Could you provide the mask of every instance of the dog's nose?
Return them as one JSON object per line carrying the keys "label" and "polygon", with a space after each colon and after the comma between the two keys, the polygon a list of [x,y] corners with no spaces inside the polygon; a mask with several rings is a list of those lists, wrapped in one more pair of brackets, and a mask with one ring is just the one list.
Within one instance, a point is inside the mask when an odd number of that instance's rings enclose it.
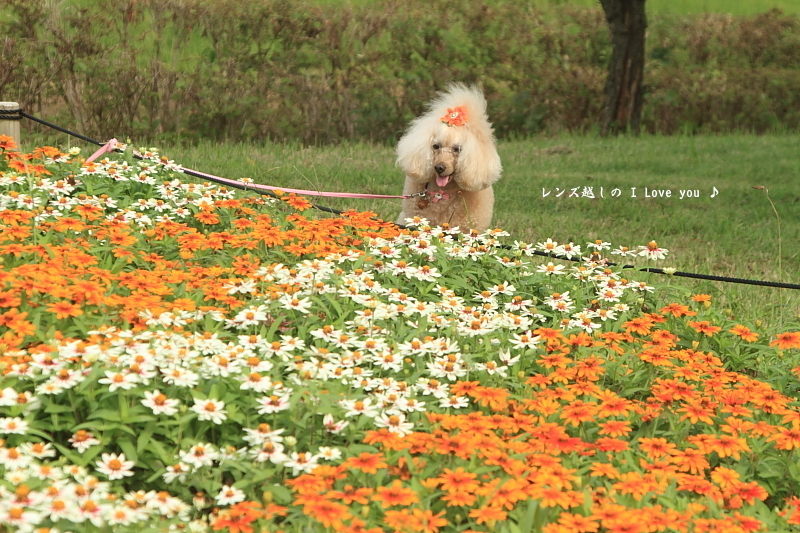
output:
{"label": "dog's nose", "polygon": [[443,164],[436,164],[434,168],[437,174],[441,175],[445,170],[446,168],[447,167]]}

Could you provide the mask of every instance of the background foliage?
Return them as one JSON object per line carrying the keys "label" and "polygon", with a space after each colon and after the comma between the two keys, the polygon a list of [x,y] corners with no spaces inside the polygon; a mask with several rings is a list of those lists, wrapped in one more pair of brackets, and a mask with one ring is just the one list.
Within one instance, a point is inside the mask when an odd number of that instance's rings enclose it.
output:
{"label": "background foliage", "polygon": [[[600,7],[593,4],[533,3],[504,0],[465,3],[457,8],[445,0],[384,0],[373,2],[198,0],[127,0],[111,10],[96,0],[6,0],[0,18],[0,96],[20,101],[25,108],[74,125],[93,135],[127,134],[135,137],[296,140],[311,144],[356,139],[391,143],[434,92],[453,79],[481,83],[486,89],[493,120],[501,138],[526,137],[532,134],[593,131],[598,121],[609,50],[608,33]],[[800,15],[774,10],[759,14],[736,16],[719,14],[683,15],[666,12],[650,13],[646,75],[647,90],[643,129],[651,133],[796,130],[800,124]]]}

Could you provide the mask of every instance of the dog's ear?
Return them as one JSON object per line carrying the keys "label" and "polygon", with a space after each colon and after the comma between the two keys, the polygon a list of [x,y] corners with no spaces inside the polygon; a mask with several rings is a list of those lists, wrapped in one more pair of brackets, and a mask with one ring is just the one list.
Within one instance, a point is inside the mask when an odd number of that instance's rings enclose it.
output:
{"label": "dog's ear", "polygon": [[408,130],[399,141],[397,147],[397,165],[410,177],[417,180],[426,180],[432,175],[432,152],[431,145],[433,137],[432,121],[427,117],[420,117],[412,122]]}
{"label": "dog's ear", "polygon": [[500,178],[502,171],[502,165],[496,149],[496,144],[491,129],[484,129],[480,128],[475,131],[471,131],[466,135],[462,144],[458,162],[458,183],[463,190],[476,191],[484,189],[490,186]]}

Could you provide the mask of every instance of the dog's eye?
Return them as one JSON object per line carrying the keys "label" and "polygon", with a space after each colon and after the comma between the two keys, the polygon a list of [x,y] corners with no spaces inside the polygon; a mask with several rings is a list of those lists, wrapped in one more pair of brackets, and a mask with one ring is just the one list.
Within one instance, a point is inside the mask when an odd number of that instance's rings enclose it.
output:
{"label": "dog's eye", "polygon": [[461,147],[457,145],[452,147],[452,152],[457,154],[460,153],[461,149]]}
{"label": "dog's eye", "polygon": [[433,150],[439,150],[441,147],[441,145],[437,143],[436,143],[432,145]]}

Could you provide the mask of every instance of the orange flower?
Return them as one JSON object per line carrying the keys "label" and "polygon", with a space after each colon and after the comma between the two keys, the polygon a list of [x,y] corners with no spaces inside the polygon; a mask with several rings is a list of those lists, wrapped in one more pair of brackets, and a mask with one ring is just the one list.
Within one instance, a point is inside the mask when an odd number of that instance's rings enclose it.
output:
{"label": "orange flower", "polygon": [[385,461],[382,453],[374,453],[362,452],[359,456],[348,458],[343,464],[343,466],[357,469],[369,474],[374,474],[380,469],[389,467]]}
{"label": "orange flower", "polygon": [[440,119],[441,122],[446,124],[449,126],[463,126],[467,123],[468,117],[466,106],[459,106],[452,108],[448,108],[445,114]]}
{"label": "orange flower", "polygon": [[623,327],[625,331],[630,332],[637,333],[641,335],[645,335],[649,334],[652,327],[653,327],[653,323],[651,319],[647,317],[638,317],[624,323]]}
{"label": "orange flower", "polygon": [[369,503],[372,492],[372,488],[363,487],[355,488],[351,485],[347,484],[342,491],[332,491],[327,494],[329,498],[342,500],[346,504],[350,504],[353,502],[359,503],[365,505]]}
{"label": "orange flower", "polygon": [[465,471],[463,467],[459,467],[454,470],[445,468],[442,474],[435,479],[439,482],[441,489],[450,492],[474,492],[479,486],[476,473]]}
{"label": "orange flower", "polygon": [[770,342],[770,346],[774,346],[780,349],[800,349],[800,331],[794,331],[792,332],[788,332],[782,333],[776,336],[775,340]]}
{"label": "orange flower", "polygon": [[346,506],[342,504],[321,498],[316,499],[308,502],[303,506],[303,512],[321,523],[327,527],[332,527],[341,524],[342,521],[347,519],[351,516]]}
{"label": "orange flower", "polygon": [[729,332],[740,337],[743,340],[747,342],[754,342],[758,340],[759,334],[751,331],[750,329],[745,326],[741,325],[736,325],[729,330]]}
{"label": "orange flower", "polygon": [[611,479],[615,479],[619,477],[619,473],[616,467],[609,463],[596,462],[592,464],[590,471],[592,477],[606,477]]}
{"label": "orange flower", "polygon": [[445,494],[441,499],[446,502],[447,506],[472,506],[477,499],[475,495],[471,493],[460,491],[453,491]]}
{"label": "orange flower", "polygon": [[582,422],[587,422],[593,420],[597,413],[597,405],[593,403],[580,401],[575,401],[561,409],[560,417],[569,424],[575,426],[579,425]]}
{"label": "orange flower", "polygon": [[282,199],[288,204],[298,211],[303,211],[309,209],[312,205],[305,197],[294,195],[296,194],[290,194],[290,195]]}
{"label": "orange flower", "polygon": [[507,389],[480,386],[466,393],[476,399],[480,406],[486,406],[495,411],[506,409],[507,403],[507,398],[510,394]]}
{"label": "orange flower", "polygon": [[591,517],[587,517],[587,516],[564,512],[559,515],[558,524],[564,527],[566,532],[575,533],[589,533],[597,531],[599,527],[597,521]]}
{"label": "orange flower", "polygon": [[696,294],[691,297],[691,300],[695,302],[703,303],[707,302],[710,303],[712,299],[711,295],[705,294]]}
{"label": "orange flower", "polygon": [[217,224],[221,221],[219,217],[215,212],[205,210],[200,212],[195,215],[195,219],[204,224],[210,225]]}
{"label": "orange flower", "polygon": [[630,422],[623,420],[611,420],[600,424],[600,435],[607,435],[610,437],[621,437],[631,432],[631,427]]}
{"label": "orange flower", "polygon": [[688,420],[693,424],[699,422],[703,422],[707,424],[713,424],[712,416],[714,415],[714,410],[703,406],[699,403],[693,402],[689,402],[677,411],[684,413],[681,417],[681,420]]}
{"label": "orange flower", "polygon": [[656,438],[639,438],[638,441],[640,449],[653,459],[672,454],[676,449],[676,445],[663,438],[658,437]]}
{"label": "orange flower", "polygon": [[498,521],[503,520],[507,517],[507,512],[494,505],[485,505],[485,506],[469,511],[469,516],[474,519],[479,524],[487,523],[491,526]]}
{"label": "orange flower", "polygon": [[223,511],[215,518],[211,525],[214,531],[225,529],[231,533],[249,533],[254,530],[249,524],[261,518],[264,514],[258,502],[249,501],[246,501],[235,504],[230,508]]}
{"label": "orange flower", "polygon": [[390,507],[399,505],[408,506],[418,501],[418,497],[414,489],[403,487],[399,480],[395,480],[390,486],[379,487],[376,491],[374,499],[380,502],[384,507]]}
{"label": "orange flower", "polygon": [[509,510],[513,509],[517,502],[526,498],[527,496],[525,489],[527,488],[527,482],[520,479],[509,479],[501,484],[497,478],[491,483],[481,488],[478,492],[487,496],[493,506],[504,507]]}
{"label": "orange flower", "polygon": [[777,433],[771,436],[769,440],[776,442],[775,448],[783,450],[791,450],[796,448],[800,448],[800,429],[792,428],[779,428]]}
{"label": "orange flower", "polygon": [[740,452],[749,451],[750,449],[745,439],[737,436],[727,435],[717,435],[710,440],[709,444],[711,449],[717,453],[721,457],[732,457],[738,460],[740,457]]}
{"label": "orange flower", "polygon": [[729,468],[720,466],[715,468],[710,475],[711,480],[719,486],[723,490],[737,485],[740,481],[740,474],[736,471]]}
{"label": "orange flower", "polygon": [[707,336],[711,336],[720,331],[721,329],[720,327],[711,325],[709,321],[690,321],[689,326],[701,333]]}
{"label": "orange flower", "polygon": [[695,448],[688,448],[686,449],[675,452],[672,461],[680,471],[685,471],[694,474],[698,474],[705,471],[709,466],[705,453]]}
{"label": "orange flower", "polygon": [[423,510],[415,508],[411,510],[411,516],[409,522],[406,526],[411,532],[428,533],[436,533],[443,526],[447,525],[448,521],[441,516],[445,513],[441,512],[435,514],[430,510]]}
{"label": "orange flower", "polygon": [[16,148],[16,145],[12,137],[7,135],[0,135],[0,150],[12,150]]}
{"label": "orange flower", "polygon": [[64,301],[60,301],[51,304],[48,306],[48,310],[56,315],[56,318],[61,319],[82,315],[84,313],[79,306],[70,302]]}
{"label": "orange flower", "polygon": [[671,314],[676,317],[687,316],[695,316],[697,313],[691,310],[687,306],[675,303],[672,303],[660,309],[660,312],[665,313]]}
{"label": "orange flower", "polygon": [[658,493],[658,484],[655,480],[652,474],[642,474],[638,472],[627,472],[620,475],[617,482],[612,485],[615,490],[622,494],[631,495],[636,501],[640,501],[647,492]]}

